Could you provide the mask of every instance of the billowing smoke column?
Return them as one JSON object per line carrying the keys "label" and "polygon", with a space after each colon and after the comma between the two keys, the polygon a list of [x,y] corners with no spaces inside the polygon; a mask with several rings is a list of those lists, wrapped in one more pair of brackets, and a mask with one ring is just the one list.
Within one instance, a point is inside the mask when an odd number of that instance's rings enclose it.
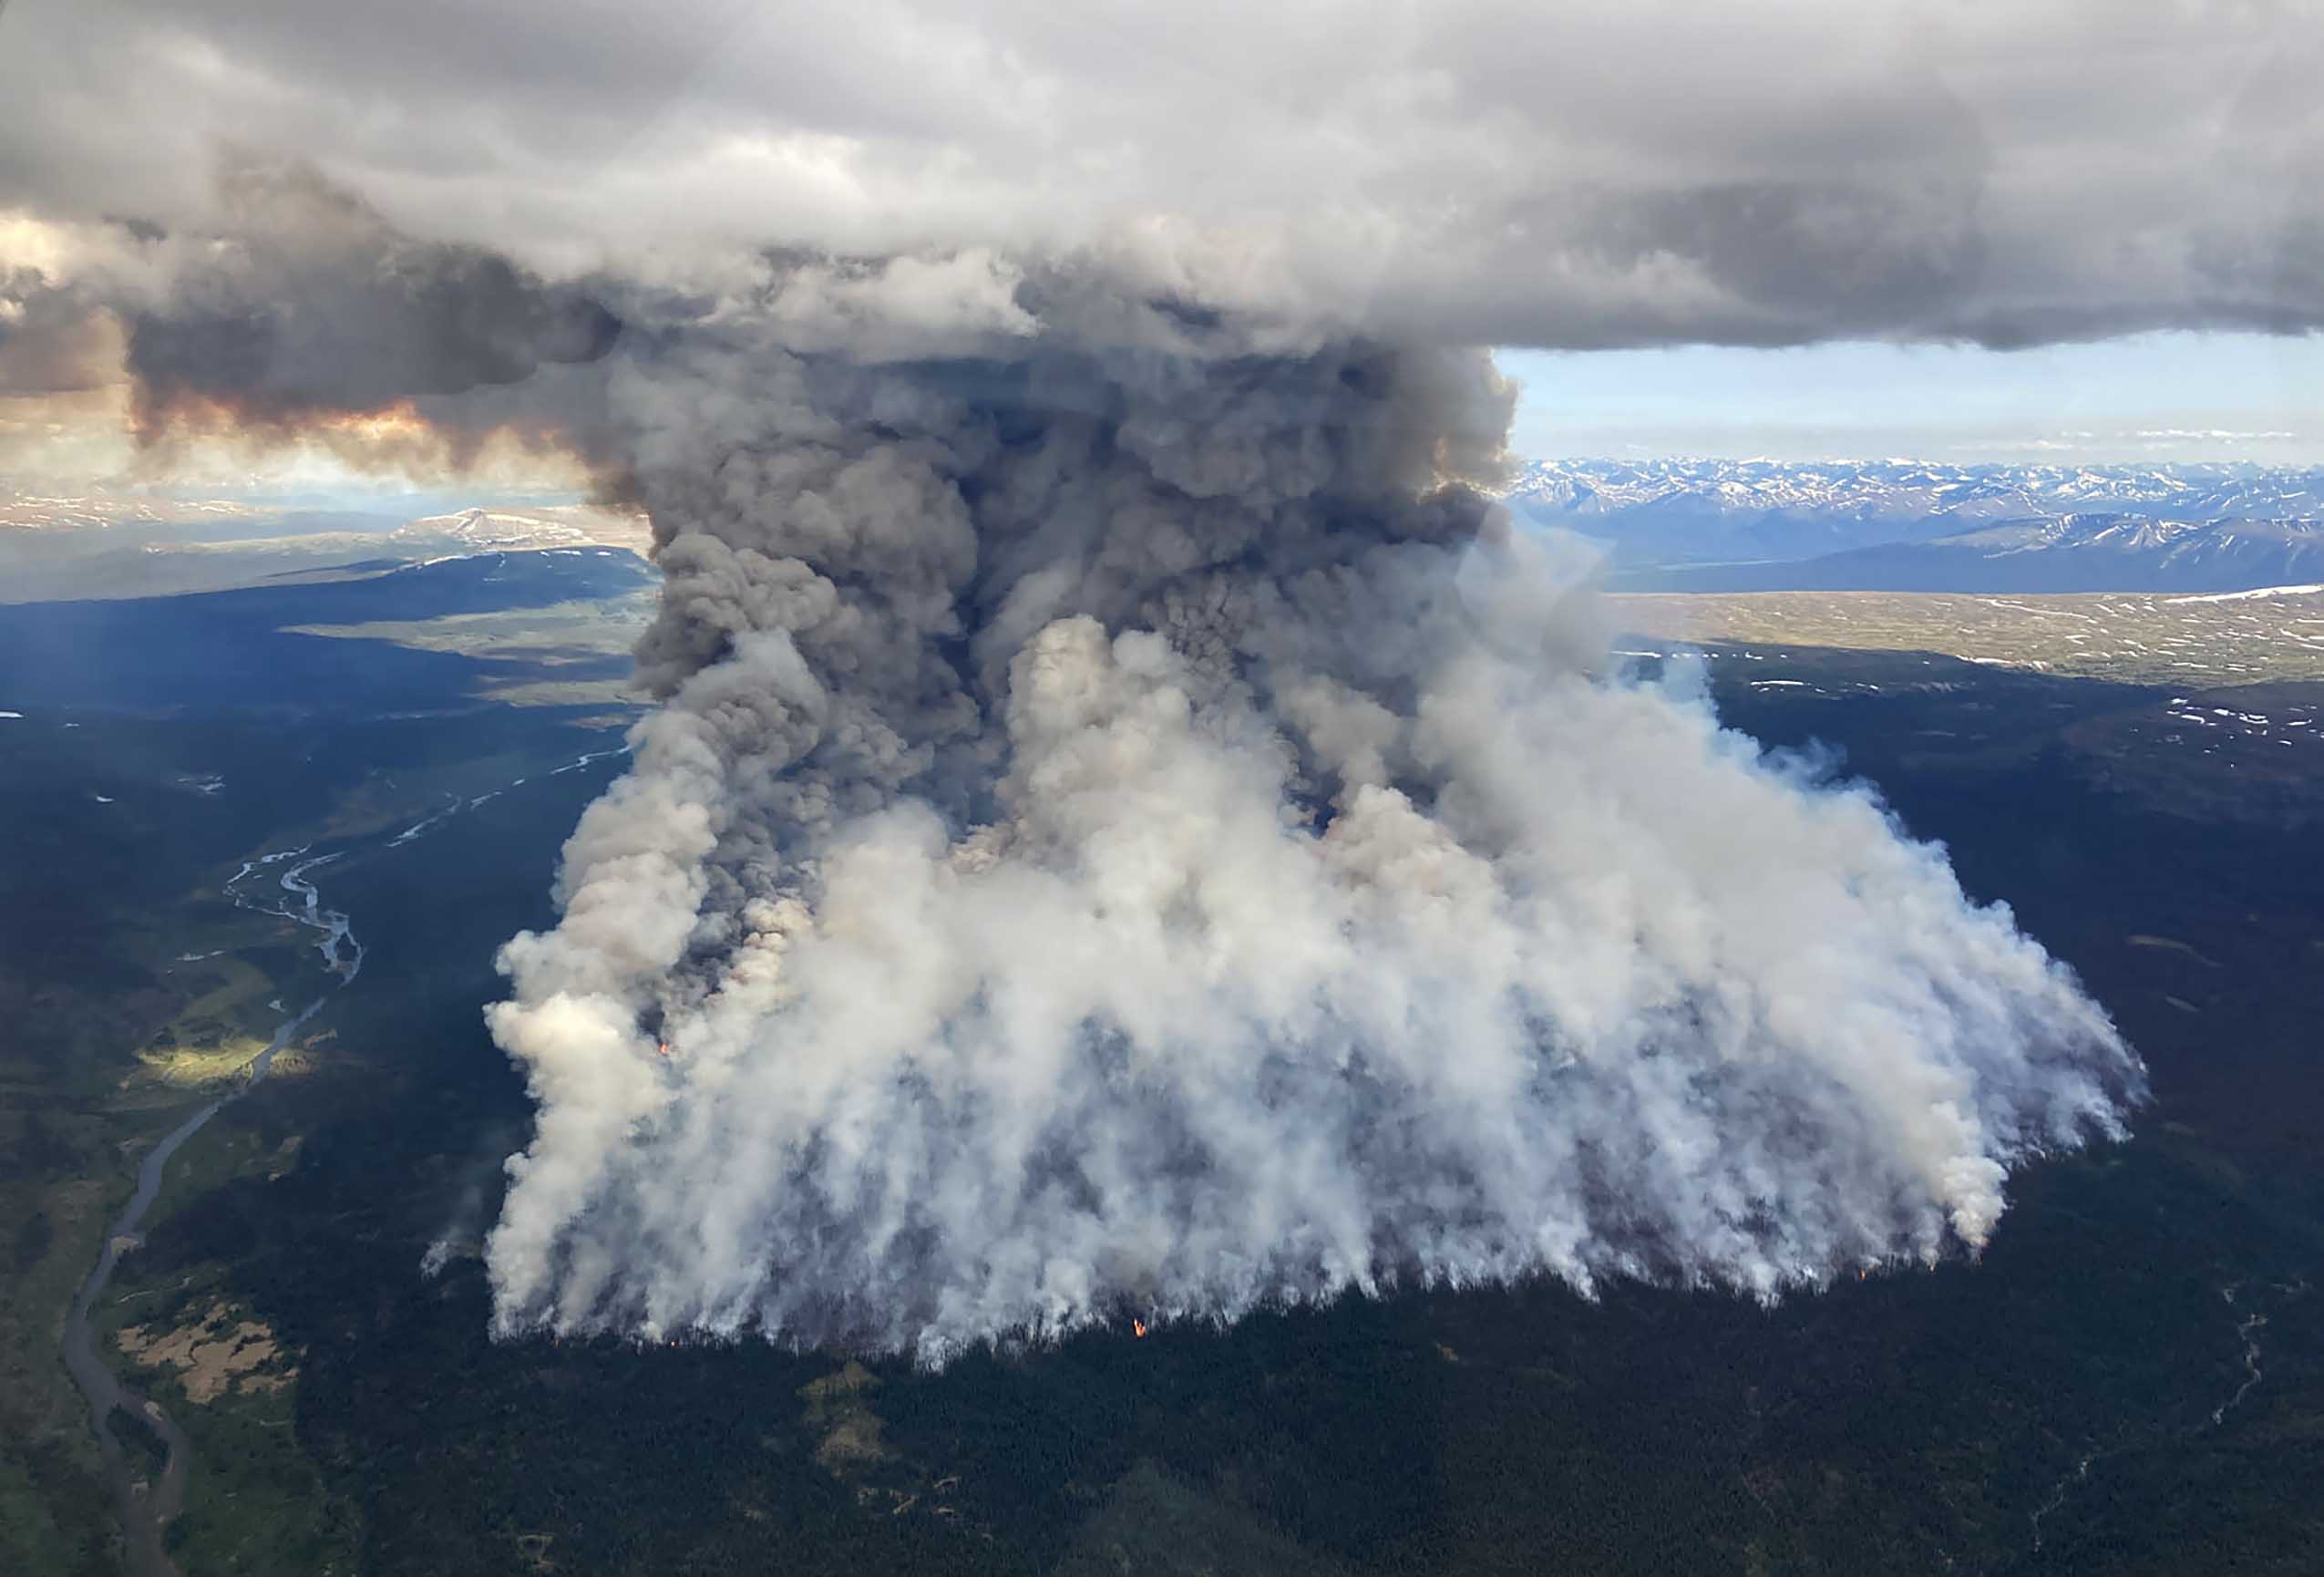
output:
{"label": "billowing smoke column", "polygon": [[634,729],[634,767],[587,811],[566,850],[557,929],[512,940],[492,1031],[527,1072],[540,1110],[488,1249],[498,1330],[757,1333],[946,1356],[970,1343],[1054,1335],[1125,1310],[1188,1319],[1401,1282],[1641,1276],[1771,1294],[1855,1264],[1986,1241],[2013,1160],[2118,1129],[2141,1076],[2103,1015],[2002,909],[1969,904],[1937,850],[1905,838],[1875,799],[1723,731],[1694,683],[1609,672],[1581,553],[1519,529],[1465,483],[1493,475],[1511,400],[1482,355],[1262,335],[1184,305],[1121,306],[970,264],[872,277],[894,321],[970,325],[930,354],[868,361],[876,325],[812,335],[854,287],[843,273],[797,274],[770,308],[627,340],[609,363],[605,407],[627,490],[653,515],[668,588],[640,662],[662,705]]}
{"label": "billowing smoke column", "polygon": [[764,257],[695,291],[542,279],[474,246],[410,240],[362,204],[300,171],[257,169],[229,181],[233,237],[114,235],[80,283],[23,288],[1,371],[61,387],[118,353],[149,443],[221,421],[264,439],[395,409],[387,464],[457,465],[499,433],[570,451],[653,517],[667,590],[639,664],[662,705],[634,729],[634,768],[587,811],[566,850],[557,929],[510,941],[492,1030],[529,1075],[540,1114],[488,1247],[499,1330],[741,1333],[946,1355],[1115,1315],[1229,1318],[1256,1304],[1404,1282],[1634,1275],[1770,1294],[1858,1263],[1985,1242],[2013,1160],[2118,1130],[2142,1074],[2102,1013],[2003,911],[1968,903],[1938,851],[1905,839],[1873,798],[1722,730],[1688,673],[1650,681],[1609,666],[1580,550],[1522,530],[1488,502],[1512,399],[1482,355],[1208,304],[1116,259],[1028,264],[974,250],[876,261]]}

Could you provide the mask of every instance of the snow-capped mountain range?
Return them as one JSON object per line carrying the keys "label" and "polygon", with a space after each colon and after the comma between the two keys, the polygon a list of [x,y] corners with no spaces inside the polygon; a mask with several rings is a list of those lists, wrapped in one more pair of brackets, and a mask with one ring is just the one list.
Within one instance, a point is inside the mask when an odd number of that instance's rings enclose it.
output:
{"label": "snow-capped mountain range", "polygon": [[363,507],[320,508],[243,500],[184,499],[129,490],[98,490],[78,496],[14,490],[0,478],[0,603],[154,596],[371,572],[397,564],[516,551],[603,548],[645,555],[651,547],[650,528],[642,516],[577,503],[493,505],[411,518],[391,498]]}
{"label": "snow-capped mountain range", "polygon": [[651,531],[642,516],[615,512],[583,504],[501,509],[470,508],[449,514],[425,517],[409,521],[387,535],[390,542],[398,545],[414,542],[468,551],[539,549],[602,545],[622,548],[643,556],[650,547]]}
{"label": "snow-capped mountain range", "polygon": [[1505,494],[1532,520],[1566,526],[1609,543],[1621,583],[1680,589],[2085,590],[2230,590],[2316,579],[2324,572],[2324,471],[2236,465],[2125,467],[1963,466],[1909,460],[1808,463],[1678,459],[1644,461],[1557,460],[1525,465]]}
{"label": "snow-capped mountain range", "polygon": [[[2324,471],[2242,465],[2113,467],[1955,465],[1926,461],[1818,462],[1668,459],[1643,461],[1552,460],[1523,465],[1504,494],[1527,518],[1573,529],[1609,544],[1617,589],[2224,592],[2324,581]],[[14,491],[0,482],[0,602],[170,594],[482,552],[598,546],[646,553],[651,535],[643,518],[575,503],[496,505],[401,520],[379,513],[308,510],[236,500],[161,500],[131,493],[68,497]]]}

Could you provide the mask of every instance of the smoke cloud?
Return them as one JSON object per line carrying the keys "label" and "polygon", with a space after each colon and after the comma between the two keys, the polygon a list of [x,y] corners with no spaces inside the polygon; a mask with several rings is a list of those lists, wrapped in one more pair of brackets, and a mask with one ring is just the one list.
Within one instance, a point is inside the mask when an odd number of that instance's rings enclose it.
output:
{"label": "smoke cloud", "polygon": [[0,397],[32,397],[38,416],[70,415],[55,398],[98,392],[123,397],[119,417],[150,470],[165,471],[190,444],[221,442],[245,451],[315,445],[361,469],[392,469],[431,479],[474,467],[488,447],[534,454],[587,452],[600,380],[580,370],[608,354],[622,322],[587,283],[546,280],[488,248],[415,238],[303,162],[230,158],[214,172],[219,217],[183,232],[123,221],[66,226],[0,214]]}
{"label": "smoke cloud", "polygon": [[[1599,631],[1587,556],[1489,505],[1512,397],[1476,345],[1788,344],[1853,335],[2015,344],[2156,328],[2311,329],[2324,321],[2315,19],[2303,9],[2046,1],[1994,14],[1815,2],[1771,17],[1672,0],[1569,6],[1221,8],[1215,16],[883,3],[862,17],[583,6],[552,31],[512,2],[386,12],[194,4],[160,16],[100,0],[19,17],[0,60],[0,197],[36,217],[0,230],[0,383],[28,393],[77,388],[118,354],[147,440],[211,416],[266,439],[376,416],[447,464],[499,432],[559,447],[653,521],[666,593],[638,661],[660,703],[565,850],[555,928],[510,941],[491,1025],[540,1106],[488,1249],[499,1331],[735,1332],[947,1356],[975,1342],[1054,1335],[1120,1311],[1188,1320],[1394,1283],[1639,1276],[1770,1296],[1872,1261],[1976,1249],[1995,1228],[2010,1166],[2122,1129],[2140,1067],[2069,974],[1855,786],[1722,729],[1694,675],[1624,671]],[[363,197],[261,163],[207,197],[182,160],[230,135],[316,154]]]}
{"label": "smoke cloud", "polygon": [[1637,1276],[1770,1296],[1885,1258],[1976,1249],[2001,1215],[2010,1166],[2121,1129],[2142,1073],[2103,1013],[2002,909],[1969,903],[1938,850],[1906,837],[1872,794],[1721,728],[1693,674],[1641,677],[1609,658],[1578,544],[1526,530],[1489,501],[1514,399],[1486,355],[1312,311],[1254,311],[1109,262],[968,246],[866,257],[769,252],[714,293],[609,277],[557,284],[478,246],[417,240],[295,168],[236,171],[225,235],[105,231],[90,262],[18,288],[25,366],[62,382],[81,359],[57,301],[117,323],[137,407],[161,426],[220,411],[262,441],[383,411],[426,452],[457,460],[495,431],[555,443],[653,521],[665,596],[637,658],[659,706],[632,730],[633,765],[583,816],[563,855],[557,927],[506,945],[510,995],[488,1015],[540,1108],[487,1249],[499,1331],[756,1334],[946,1357],[974,1343],[1054,1335],[1106,1317],[1231,1319],[1255,1305],[1406,1283]]}
{"label": "smoke cloud", "polygon": [[2001,908],[1968,902],[1938,850],[1907,838],[1872,794],[1722,729],[1692,674],[1649,680],[1611,665],[1578,548],[1519,528],[1474,488],[1495,476],[1512,396],[1482,354],[1294,330],[1054,273],[961,260],[782,268],[756,298],[623,343],[605,363],[604,430],[625,492],[653,516],[667,591],[639,661],[662,705],[633,730],[634,765],[584,816],[564,852],[559,925],[506,946],[511,996],[488,1015],[540,1106],[488,1251],[499,1332],[742,1333],[910,1352],[935,1363],[976,1342],[1053,1335],[1114,1314],[1229,1320],[1257,1304],[1408,1283],[1640,1276],[1771,1296],[1854,1265],[1984,1243],[2012,1163],[2119,1131],[2141,1073],[2103,1015]]}
{"label": "smoke cloud", "polygon": [[397,232],[365,204],[302,165],[240,162],[226,169],[221,185],[230,239],[178,262],[164,297],[129,313],[127,366],[138,390],[140,426],[153,431],[175,420],[201,420],[207,407],[240,428],[280,426],[524,382],[547,365],[589,362],[605,354],[621,326],[609,309],[575,285],[549,285],[495,253],[470,246],[417,242]]}

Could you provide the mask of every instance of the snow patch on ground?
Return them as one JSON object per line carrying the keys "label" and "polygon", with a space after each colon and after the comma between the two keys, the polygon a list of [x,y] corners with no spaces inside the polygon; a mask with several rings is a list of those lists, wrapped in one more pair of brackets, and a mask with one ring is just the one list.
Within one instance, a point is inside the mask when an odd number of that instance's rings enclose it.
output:
{"label": "snow patch on ground", "polygon": [[2203,603],[2243,601],[2307,595],[2324,592],[2324,583],[2269,587],[2226,593],[2175,596],[2164,600],[2173,603]]}

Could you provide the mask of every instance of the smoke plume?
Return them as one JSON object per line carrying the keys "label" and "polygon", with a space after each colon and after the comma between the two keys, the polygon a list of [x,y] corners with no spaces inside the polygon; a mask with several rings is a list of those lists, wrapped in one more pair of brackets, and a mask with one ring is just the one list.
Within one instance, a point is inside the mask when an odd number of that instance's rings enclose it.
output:
{"label": "smoke plume", "polygon": [[1475,488],[1495,476],[1512,397],[1483,355],[1256,321],[960,253],[907,263],[777,263],[758,295],[623,341],[605,358],[600,460],[653,520],[667,590],[639,662],[661,705],[633,729],[634,766],[586,812],[565,850],[556,929],[511,940],[491,1029],[529,1077],[540,1117],[488,1247],[499,1331],[736,1332],[946,1356],[979,1341],[1053,1335],[1118,1313],[1198,1319],[1393,1283],[1635,1276],[1771,1295],[1866,1263],[1985,1242],[2013,1162],[2119,1129],[2141,1075],[2103,1014],[2001,908],[1968,902],[1938,850],[1907,838],[1873,794],[1723,730],[1690,672],[1650,680],[1613,666],[1597,624],[1586,553],[1517,526]]}
{"label": "smoke plume", "polygon": [[18,293],[22,365],[55,383],[87,356],[57,325],[98,312],[157,427],[221,411],[262,440],[385,411],[422,457],[455,461],[499,431],[557,443],[653,523],[665,595],[637,658],[659,706],[632,730],[633,765],[584,815],[565,850],[557,927],[511,940],[491,1030],[529,1077],[539,1117],[486,1248],[499,1332],[735,1333],[945,1356],[1112,1317],[1229,1319],[1256,1305],[1407,1283],[1638,1276],[1771,1296],[1856,1265],[1983,1244],[2013,1162],[2120,1130],[2142,1074],[2103,1013],[2002,909],[1968,902],[1938,850],[1907,838],[1872,794],[1722,728],[1692,671],[1647,678],[1611,662],[1580,546],[1524,529],[1489,500],[1514,398],[1486,356],[1315,311],[1258,313],[1079,259],[973,248],[867,258],[765,253],[719,292],[545,281],[476,246],[416,241],[311,177],[242,174],[231,236],[100,235],[102,266]]}
{"label": "smoke plume", "polygon": [[[2324,320],[2314,7],[2043,0],[2007,7],[1715,6],[1692,0],[1174,9],[1163,26],[1116,9],[884,0],[863,15],[712,5],[582,8],[554,30],[517,0],[400,8],[87,3],[9,11],[0,145],[0,395],[26,407],[128,390],[140,442],[223,428],[413,469],[468,463],[498,438],[555,448],[653,519],[667,591],[639,661],[661,702],[566,849],[556,928],[510,941],[492,1030],[529,1077],[540,1114],[488,1247],[499,1330],[708,1331],[947,1354],[1107,1316],[1201,1318],[1393,1282],[1641,1276],[1770,1295],[1864,1263],[1985,1242],[2013,1163],[2120,1129],[2140,1067],[2068,974],[1855,786],[1722,730],[1693,676],[1622,671],[1598,634],[1586,557],[1488,504],[1511,402],[1476,343],[1558,347],[1879,339],[2018,345],[2156,329],[2314,331]],[[196,167],[229,140],[256,153],[213,193]],[[268,160],[301,149],[360,198]]]}

